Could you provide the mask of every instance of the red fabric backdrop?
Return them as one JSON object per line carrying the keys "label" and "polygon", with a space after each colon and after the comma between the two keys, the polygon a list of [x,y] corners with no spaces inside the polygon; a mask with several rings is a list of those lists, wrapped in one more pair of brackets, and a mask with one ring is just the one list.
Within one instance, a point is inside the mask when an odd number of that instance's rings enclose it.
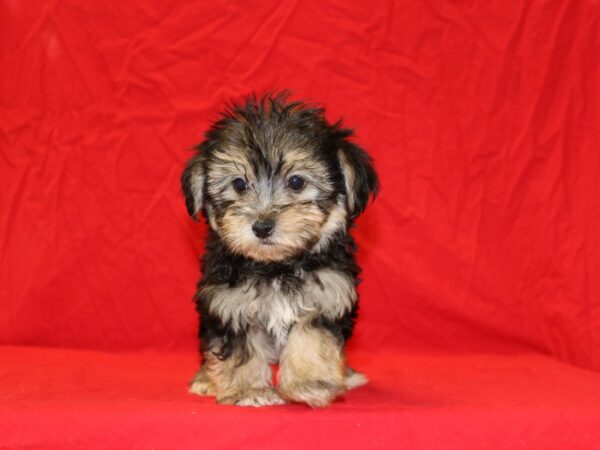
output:
{"label": "red fabric backdrop", "polygon": [[190,152],[225,101],[256,91],[290,89],[299,97],[324,103],[332,120],[343,117],[375,160],[383,186],[379,197],[360,220],[355,235],[359,244],[364,283],[360,286],[362,313],[353,347],[358,352],[436,349],[455,353],[472,351],[505,352],[530,348],[592,370],[600,370],[600,145],[597,128],[600,123],[600,4],[596,1],[381,1],[292,1],[208,2],[139,0],[134,2],[5,0],[0,7],[0,343],[117,351],[149,349],[194,352],[197,320],[192,304],[204,229],[188,219],[180,193],[179,175]]}
{"label": "red fabric backdrop", "polygon": [[184,161],[224,102],[250,92],[289,88],[299,96],[324,103],[332,120],[343,116],[375,159],[383,185],[381,195],[360,222],[357,231],[365,282],[361,287],[363,314],[355,346],[431,345],[460,348],[519,341],[588,367],[600,368],[600,187],[600,144],[596,128],[600,120],[598,2],[412,2],[375,4],[371,2],[261,2],[233,4],[229,2],[33,2],[4,1],[0,22],[1,240],[2,249],[0,342],[117,349],[149,347],[168,348],[194,345],[196,320],[191,302],[198,273],[196,258],[202,247],[202,230],[186,217],[178,180]]}

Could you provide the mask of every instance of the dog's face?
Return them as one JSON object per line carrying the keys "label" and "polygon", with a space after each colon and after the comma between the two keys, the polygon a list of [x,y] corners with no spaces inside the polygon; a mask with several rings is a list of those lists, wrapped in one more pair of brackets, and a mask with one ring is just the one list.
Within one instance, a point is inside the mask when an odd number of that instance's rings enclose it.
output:
{"label": "dog's face", "polygon": [[251,98],[243,105],[235,105],[206,133],[206,139],[199,147],[199,154],[190,161],[183,174],[182,183],[189,213],[194,217],[202,210],[211,226],[232,252],[259,261],[280,261],[306,252],[319,251],[325,248],[338,232],[346,231],[351,221],[365,208],[369,198],[377,189],[377,179],[368,155],[348,139],[352,132],[326,122],[322,110],[297,103],[287,103],[282,96],[268,96],[258,100]]}

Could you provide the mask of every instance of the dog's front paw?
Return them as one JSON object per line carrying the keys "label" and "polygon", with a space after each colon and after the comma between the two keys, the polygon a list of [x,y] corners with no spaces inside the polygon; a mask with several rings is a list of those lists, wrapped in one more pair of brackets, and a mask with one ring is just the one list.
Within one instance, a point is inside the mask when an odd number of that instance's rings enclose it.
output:
{"label": "dog's front paw", "polygon": [[227,404],[239,406],[244,406],[259,407],[273,405],[281,405],[286,403],[273,388],[253,388],[251,389],[244,389],[229,395],[217,397],[217,402],[221,404]]}
{"label": "dog's front paw", "polygon": [[211,396],[216,394],[216,389],[213,382],[209,378],[205,371],[201,368],[196,374],[190,383],[188,390],[188,392],[194,394],[202,396]]}
{"label": "dog's front paw", "polygon": [[317,380],[312,381],[303,381],[280,387],[280,392],[283,397],[292,401],[306,404],[314,408],[324,407],[331,403],[335,398],[346,390],[344,386],[334,383]]}

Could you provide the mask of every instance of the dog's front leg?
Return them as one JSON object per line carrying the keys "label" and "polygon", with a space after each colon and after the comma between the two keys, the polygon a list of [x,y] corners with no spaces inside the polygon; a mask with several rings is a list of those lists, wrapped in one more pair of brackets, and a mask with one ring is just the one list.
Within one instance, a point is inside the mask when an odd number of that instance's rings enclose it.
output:
{"label": "dog's front leg", "polygon": [[346,390],[344,379],[345,365],[343,353],[343,345],[328,329],[313,325],[313,320],[305,320],[293,326],[280,358],[279,383],[279,391],[284,398],[297,402],[305,403],[313,407],[323,407],[327,405],[338,395]]}
{"label": "dog's front leg", "polygon": [[205,352],[205,360],[203,366],[207,376],[215,387],[217,403],[230,404],[241,406],[252,406],[256,407],[263,406],[281,404],[285,403],[272,386],[272,374],[266,350],[261,347],[261,341],[250,333],[245,340],[239,344],[228,358],[222,360],[218,358],[210,351]]}

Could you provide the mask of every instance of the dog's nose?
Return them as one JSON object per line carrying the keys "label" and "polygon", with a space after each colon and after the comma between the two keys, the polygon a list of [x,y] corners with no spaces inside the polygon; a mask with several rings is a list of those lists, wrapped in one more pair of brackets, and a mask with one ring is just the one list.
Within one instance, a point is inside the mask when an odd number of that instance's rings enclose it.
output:
{"label": "dog's nose", "polygon": [[266,238],[271,235],[274,228],[275,222],[269,219],[262,221],[257,221],[252,225],[252,229],[255,235],[260,238]]}

